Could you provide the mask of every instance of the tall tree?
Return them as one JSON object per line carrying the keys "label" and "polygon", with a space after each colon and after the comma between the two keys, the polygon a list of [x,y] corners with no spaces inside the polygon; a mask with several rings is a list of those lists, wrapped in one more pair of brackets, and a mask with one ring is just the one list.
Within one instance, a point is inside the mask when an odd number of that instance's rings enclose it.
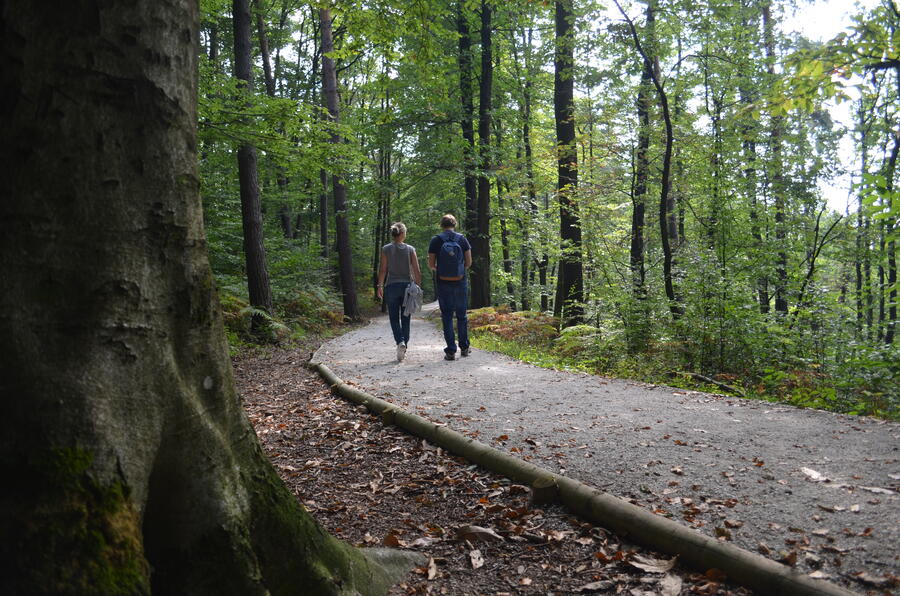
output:
{"label": "tall tree", "polygon": [[[650,320],[647,304],[644,226],[650,173],[650,163],[651,111],[654,104],[652,76],[653,64],[649,57],[643,57],[640,81],[637,98],[638,133],[637,144],[634,160],[634,180],[632,195],[632,220],[631,225],[630,262],[633,305],[633,313],[628,324],[629,332],[628,339],[629,351],[636,352],[645,347],[648,339]],[[649,47],[655,47],[655,14],[654,1],[650,0],[647,4],[645,25],[646,43]]]}
{"label": "tall tree", "polygon": [[554,314],[561,318],[563,326],[575,325],[583,319],[583,272],[581,256],[581,225],[577,203],[574,196],[577,189],[577,149],[575,141],[574,66],[574,54],[575,38],[573,0],[556,0],[555,5],[554,97],[554,112],[556,131],[557,157],[557,193],[560,210],[560,232],[562,252],[560,256]]}
{"label": "tall tree", "polygon": [[456,20],[458,36],[458,52],[457,59],[459,70],[459,79],[461,110],[460,121],[464,142],[463,155],[463,169],[465,196],[465,214],[464,227],[469,234],[477,233],[478,228],[477,217],[478,192],[475,163],[474,103],[472,83],[473,74],[472,41],[466,4],[463,0],[459,0],[456,5],[457,9]]}
{"label": "tall tree", "polygon": [[[784,116],[773,114],[771,118],[769,140],[769,156],[768,174],[774,204],[776,265],[775,278],[775,312],[782,315],[787,314],[788,310],[787,234],[786,209],[787,191],[784,171],[783,156]],[[774,79],[777,60],[775,41],[775,26],[772,14],[772,3],[767,0],[762,7],[763,33],[767,68],[770,78]]]}
{"label": "tall tree", "polygon": [[[276,82],[274,76],[267,32],[265,24],[265,11],[261,0],[253,0],[253,6],[255,14],[257,35],[263,69],[265,87],[267,95],[272,98],[276,97]],[[287,198],[287,190],[289,182],[281,164],[276,164],[276,182],[279,194],[280,203],[278,211],[282,232],[285,238],[294,238],[292,210]]]}
{"label": "tall tree", "polygon": [[472,245],[472,265],[470,271],[470,304],[472,308],[481,308],[491,305],[491,266],[490,223],[491,218],[490,199],[491,182],[489,175],[491,168],[491,129],[493,82],[492,17],[492,8],[488,0],[481,0],[481,19],[480,35],[481,47],[481,67],[479,85],[478,132],[479,142],[479,166],[476,213],[477,228],[474,235],[470,234],[469,238]]}
{"label": "tall tree", "polygon": [[[237,155],[239,176],[245,259],[249,298],[251,306],[272,313],[273,305],[265,251],[257,167],[257,154],[255,146],[243,141],[239,146]],[[251,18],[248,0],[233,0],[232,6],[234,47],[234,75],[240,82],[239,88],[249,97],[252,90],[251,47]],[[261,317],[253,316],[254,327],[259,327],[263,322]]]}
{"label": "tall tree", "polygon": [[[0,295],[0,393],[5,396],[0,414],[0,470],[13,481],[0,496],[0,592],[7,594],[294,593],[339,594],[384,594],[391,578],[371,556],[335,540],[318,526],[278,477],[263,452],[236,395],[214,284],[207,258],[197,170],[197,2],[138,1],[126,5],[88,0],[49,9],[41,3],[17,0],[4,3],[0,57],[9,66],[0,75],[7,96],[0,104],[0,156],[19,176],[3,177],[0,210],[0,275],[8,286]],[[140,35],[109,36],[110,31],[140,31]]]}
{"label": "tall tree", "polygon": [[[332,172],[333,199],[336,227],[335,226],[340,281],[344,314],[348,319],[355,321],[361,319],[355,283],[349,225],[347,216],[346,187],[340,172]],[[337,127],[340,122],[336,67],[331,54],[334,50],[330,9],[324,8],[319,10],[320,22],[322,65],[322,92],[333,129],[330,138],[330,143],[336,148],[343,143],[343,139]]]}

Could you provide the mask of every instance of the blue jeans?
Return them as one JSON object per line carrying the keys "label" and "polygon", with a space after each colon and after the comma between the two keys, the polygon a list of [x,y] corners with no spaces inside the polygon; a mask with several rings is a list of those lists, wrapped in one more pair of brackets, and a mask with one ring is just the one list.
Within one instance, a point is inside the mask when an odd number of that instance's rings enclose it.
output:
{"label": "blue jeans", "polygon": [[467,309],[468,300],[467,291],[467,282],[465,278],[459,281],[437,281],[437,293],[441,314],[444,336],[447,346],[444,351],[449,354],[454,354],[458,351],[454,334],[453,319],[456,318],[459,337],[459,348],[464,349],[469,348]]}
{"label": "blue jeans", "polygon": [[395,343],[399,344],[400,342],[409,343],[410,335],[410,316],[401,316],[401,309],[406,290],[409,284],[408,282],[399,282],[389,284],[384,287],[384,298]]}

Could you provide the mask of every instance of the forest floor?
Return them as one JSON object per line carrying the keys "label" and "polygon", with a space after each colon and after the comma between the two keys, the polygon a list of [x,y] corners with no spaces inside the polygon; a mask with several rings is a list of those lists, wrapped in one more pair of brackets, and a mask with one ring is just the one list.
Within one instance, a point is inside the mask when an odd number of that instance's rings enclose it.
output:
{"label": "forest floor", "polygon": [[[533,367],[497,354],[475,350],[469,358],[444,362],[441,335],[432,321],[416,319],[406,361],[397,364],[386,318],[378,316],[370,324],[326,343],[316,356],[344,379],[371,393],[556,472],[560,472],[701,531],[859,591],[880,595],[897,589],[900,531],[900,424]],[[279,349],[267,355],[238,359],[235,364],[239,388],[258,433],[279,471],[301,500],[330,531],[354,544],[413,547],[434,561],[394,592],[459,594],[619,592],[637,594],[740,593],[744,590],[723,584],[714,570],[705,576],[676,567],[662,572],[670,558],[646,552],[557,508],[529,509],[525,490],[381,423],[360,409],[331,395],[326,386],[303,367],[309,351]]]}

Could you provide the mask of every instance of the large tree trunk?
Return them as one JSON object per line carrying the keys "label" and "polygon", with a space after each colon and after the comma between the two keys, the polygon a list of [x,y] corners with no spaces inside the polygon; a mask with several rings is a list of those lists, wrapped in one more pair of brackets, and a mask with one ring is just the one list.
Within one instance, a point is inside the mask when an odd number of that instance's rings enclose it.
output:
{"label": "large tree trunk", "polygon": [[[358,303],[353,269],[352,252],[346,201],[346,187],[339,173],[333,173],[332,177],[335,220],[335,231],[338,257],[340,286],[342,295],[344,315],[353,322],[361,319]],[[329,55],[333,50],[332,28],[330,10],[319,9],[322,56],[323,95],[331,122],[336,126],[339,122],[337,79],[334,61]],[[344,142],[336,128],[332,132],[329,142],[336,145]]]}
{"label": "large tree trunk", "polygon": [[556,128],[558,176],[557,191],[560,210],[560,232],[562,253],[560,258],[554,314],[560,318],[563,327],[580,323],[583,315],[583,274],[581,258],[581,231],[578,205],[573,199],[577,185],[577,153],[575,140],[574,85],[574,49],[575,41],[572,0],[557,0],[555,4],[554,109]]}
{"label": "large tree trunk", "polygon": [[487,172],[491,169],[491,125],[493,77],[492,38],[492,8],[486,0],[482,0],[480,37],[481,41],[481,74],[479,88],[479,122],[478,126],[479,146],[479,166],[477,204],[477,232],[468,236],[472,246],[472,264],[469,275],[471,296],[470,301],[471,308],[481,308],[491,305],[490,202],[490,179]]}
{"label": "large tree trunk", "polygon": [[478,199],[477,182],[475,171],[475,143],[473,119],[474,115],[474,104],[472,84],[472,62],[471,35],[465,3],[461,0],[457,4],[457,31],[459,35],[458,46],[458,63],[460,75],[460,93],[462,113],[460,122],[464,141],[464,158],[463,167],[465,198],[465,216],[463,227],[467,233],[473,234],[477,232],[477,203]]}
{"label": "large tree trunk", "polygon": [[84,1],[47,7],[41,3],[19,0],[3,4],[0,58],[6,66],[0,75],[6,99],[0,103],[0,158],[17,175],[2,177],[0,273],[5,289],[0,295],[0,387],[0,471],[9,482],[0,497],[0,592],[7,594],[313,594],[384,593],[389,579],[378,564],[326,534],[290,494],[264,455],[236,395],[204,237],[196,157],[197,3],[184,1],[115,3]]}
{"label": "large tree trunk", "polygon": [[[251,306],[272,313],[273,307],[264,244],[259,186],[258,181],[256,148],[248,143],[242,143],[237,151],[243,228],[243,244],[245,255],[249,298]],[[233,0],[234,55],[235,53],[234,75],[242,82],[240,88],[249,92],[252,86],[251,59],[250,11],[247,0]],[[253,316],[253,324],[256,328],[262,324],[260,317]]]}

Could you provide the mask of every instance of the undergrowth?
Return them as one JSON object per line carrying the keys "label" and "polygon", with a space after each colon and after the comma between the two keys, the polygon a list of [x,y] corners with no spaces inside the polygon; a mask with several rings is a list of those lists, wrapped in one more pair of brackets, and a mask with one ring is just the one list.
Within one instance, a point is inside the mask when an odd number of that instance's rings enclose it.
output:
{"label": "undergrowth", "polygon": [[[627,339],[620,330],[578,325],[559,331],[559,320],[545,314],[533,312],[512,312],[505,306],[476,309],[469,312],[469,326],[472,343],[479,348],[502,353],[537,366],[581,372],[719,393],[723,391],[722,386],[703,382],[683,373],[695,373],[685,364],[685,347],[675,341],[650,342],[639,353],[629,353]],[[769,366],[760,370],[747,369],[712,375],[713,380],[732,387],[745,397],[857,415],[869,415],[889,419],[900,419],[900,397],[893,394],[900,383],[900,366],[887,366],[874,372],[863,367],[847,366],[843,375],[828,374],[812,364],[791,362],[782,367]],[[880,362],[892,362],[880,354]],[[867,374],[854,373],[857,369]]]}
{"label": "undergrowth", "polygon": [[[226,335],[231,356],[265,349],[271,346],[291,347],[318,341],[338,334],[349,328],[344,319],[341,302],[333,295],[320,288],[296,291],[292,296],[276,305],[272,315],[250,306],[246,299],[233,293],[227,288],[220,288],[219,293]],[[254,315],[263,321],[255,331],[251,325]]]}

